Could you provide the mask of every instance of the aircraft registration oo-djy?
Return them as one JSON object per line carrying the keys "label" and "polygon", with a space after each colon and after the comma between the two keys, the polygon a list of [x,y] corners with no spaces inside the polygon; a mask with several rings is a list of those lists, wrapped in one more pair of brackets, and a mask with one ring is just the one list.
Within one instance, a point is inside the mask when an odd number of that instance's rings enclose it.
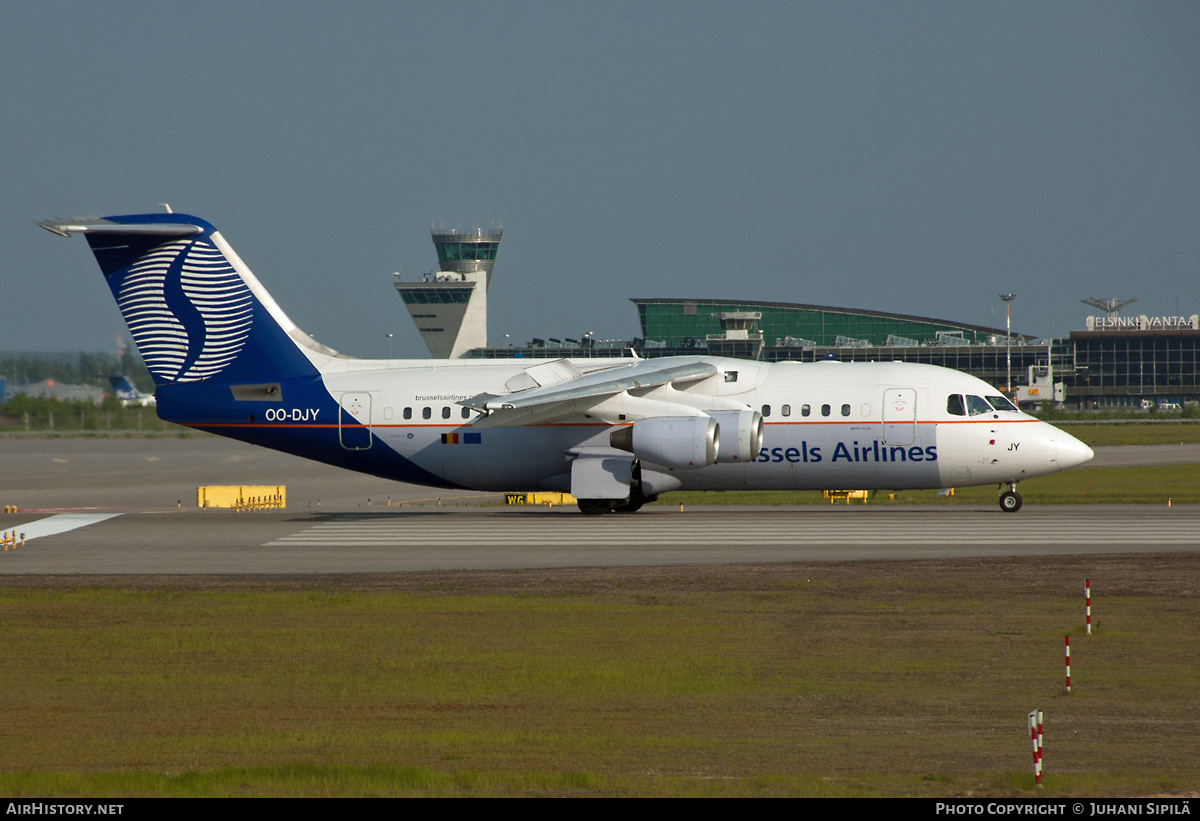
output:
{"label": "aircraft registration oo-djy", "polygon": [[982,380],[942,367],[903,363],[770,363],[702,356],[653,359],[366,360],[349,357],[316,342],[292,322],[213,225],[190,215],[165,213],[41,221],[37,224],[61,236],[85,235],[157,387],[157,414],[164,420],[389,479],[438,487],[496,491],[570,491],[584,513],[633,512],[662,493],[682,489],[925,489],[998,484],[1000,509],[1018,511],[1017,481],[1078,466],[1094,456],[1090,448],[1070,435],[1023,413]]}

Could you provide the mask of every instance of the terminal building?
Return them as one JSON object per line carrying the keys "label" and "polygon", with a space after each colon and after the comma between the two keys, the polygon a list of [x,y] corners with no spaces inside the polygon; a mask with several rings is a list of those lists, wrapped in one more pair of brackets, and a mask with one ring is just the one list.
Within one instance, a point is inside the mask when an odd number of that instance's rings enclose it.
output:
{"label": "terminal building", "polygon": [[1172,406],[1200,400],[1200,314],[1188,316],[1168,317],[1088,317],[1086,330],[1072,331],[1068,340],[1072,369],[1065,377],[1068,403],[1086,407],[1111,406]]}
{"label": "terminal building", "polygon": [[972,374],[1001,389],[1011,386],[1018,400],[1025,403],[1057,402],[1076,409],[1171,407],[1200,402],[1200,317],[1087,317],[1086,329],[1071,331],[1068,336],[1040,340],[1026,334],[947,320],[883,312],[792,303],[673,299],[634,299],[642,335],[631,340],[598,340],[582,335],[577,339],[535,339],[523,347],[474,349],[469,357],[531,357],[535,358],[631,356],[631,348],[640,357],[706,354],[773,361],[814,361],[831,358],[843,361],[907,361],[944,366]]}
{"label": "terminal building", "polygon": [[[768,361],[815,361],[832,358],[842,361],[903,361],[939,365],[970,373],[1000,388],[1007,387],[1011,367],[1013,386],[1025,383],[1033,366],[1044,380],[1070,367],[1068,352],[1059,344],[1035,341],[1032,336],[979,325],[912,315],[806,304],[703,300],[635,299],[644,340],[636,340],[657,352],[694,353],[721,345],[721,318],[734,312],[760,312],[761,349],[756,358]],[[1053,380],[1038,391],[1052,389]]]}
{"label": "terminal building", "polygon": [[433,231],[440,269],[415,283],[397,282],[396,286],[434,358],[533,358],[710,355],[771,361],[815,361],[832,358],[844,361],[904,361],[938,365],[970,373],[1001,389],[1011,387],[1017,400],[1028,403],[1059,402],[1071,408],[1175,407],[1200,401],[1200,316],[1120,317],[1118,310],[1133,300],[1083,301],[1107,309],[1105,317],[1087,317],[1086,327],[1064,337],[1038,340],[1030,335],[956,321],[885,312],[795,303],[692,299],[634,299],[641,335],[632,339],[598,339],[591,333],[574,338],[536,338],[523,346],[488,347],[486,339],[486,294],[503,230],[475,231]]}

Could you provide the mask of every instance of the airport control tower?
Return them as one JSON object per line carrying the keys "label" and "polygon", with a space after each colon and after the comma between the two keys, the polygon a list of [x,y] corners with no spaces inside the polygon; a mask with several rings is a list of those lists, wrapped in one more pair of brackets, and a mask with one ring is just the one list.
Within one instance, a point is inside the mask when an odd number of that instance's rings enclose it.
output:
{"label": "airport control tower", "polygon": [[486,295],[503,232],[503,228],[461,230],[436,228],[431,231],[438,258],[438,271],[425,274],[419,282],[396,281],[395,285],[431,354],[436,359],[461,358],[473,348],[487,347],[487,327]]}

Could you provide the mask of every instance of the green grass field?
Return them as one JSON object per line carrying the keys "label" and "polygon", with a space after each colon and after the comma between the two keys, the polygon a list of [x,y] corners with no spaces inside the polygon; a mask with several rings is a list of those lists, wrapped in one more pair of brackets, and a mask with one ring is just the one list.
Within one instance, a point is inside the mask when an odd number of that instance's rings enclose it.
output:
{"label": "green grass field", "polygon": [[[1166,505],[1169,497],[1172,503],[1200,503],[1200,464],[1136,467],[1082,468],[1020,482],[1019,489],[1026,504],[1107,504],[1130,503]],[[721,505],[746,504],[769,505],[828,504],[819,491],[684,491],[663,494],[656,505]],[[939,496],[937,490],[888,492],[880,491],[866,503],[876,505],[943,504],[995,504],[997,497],[996,485],[956,489],[954,495]]]}
{"label": "green grass field", "polygon": [[1116,445],[1133,445],[1191,443],[1200,442],[1200,424],[1179,422],[1143,423],[1134,422],[1128,423],[1094,424],[1087,423],[1067,424],[1053,420],[1049,420],[1051,424],[1058,425],[1063,430],[1092,447]]}
{"label": "green grass field", "polygon": [[[1200,794],[1200,634],[1195,630],[1200,554],[1163,554],[753,566],[406,574],[314,579],[0,577],[0,794],[16,797],[239,796],[1143,796]],[[1028,504],[1200,502],[1200,465],[1082,469],[1021,483]],[[1094,445],[1194,441],[1191,425],[1069,426],[1070,433]],[[664,504],[824,503],[815,492],[667,494]],[[869,504],[995,504],[996,490],[986,486],[938,498],[933,491],[878,495]],[[1034,791],[1024,714],[1037,706],[1047,713],[1045,790]],[[1096,634],[1084,639],[1081,585],[1092,578]],[[1073,693],[1064,693],[1062,641],[1071,634]]]}
{"label": "green grass field", "polygon": [[[11,796],[380,795],[608,795],[1033,796],[1024,714],[1037,706],[1046,711],[1046,796],[1184,794],[1199,785],[1200,636],[1194,628],[1200,556],[1162,555],[681,568],[382,575],[308,582],[292,579],[221,581],[226,590],[205,590],[206,579],[0,579],[0,616],[4,661],[0,668],[0,793]],[[1096,635],[1083,638],[1082,581],[1092,578]],[[1063,693],[1063,635],[1072,634],[1073,693]]]}

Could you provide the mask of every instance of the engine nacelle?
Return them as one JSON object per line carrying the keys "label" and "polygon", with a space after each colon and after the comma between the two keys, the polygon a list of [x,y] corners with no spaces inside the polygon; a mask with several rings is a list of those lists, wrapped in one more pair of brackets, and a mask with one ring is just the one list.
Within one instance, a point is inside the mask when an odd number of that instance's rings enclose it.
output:
{"label": "engine nacelle", "polygon": [[717,461],[719,450],[719,424],[712,418],[705,415],[690,417],[668,417],[639,420],[632,425],[620,428],[610,435],[610,443],[612,447],[635,454],[638,458],[652,463],[683,469],[704,467]]}
{"label": "engine nacelle", "polygon": [[758,411],[747,408],[739,411],[714,411],[708,412],[719,424],[719,446],[717,462],[722,463],[748,462],[754,459],[762,447],[763,433],[763,418]]}

